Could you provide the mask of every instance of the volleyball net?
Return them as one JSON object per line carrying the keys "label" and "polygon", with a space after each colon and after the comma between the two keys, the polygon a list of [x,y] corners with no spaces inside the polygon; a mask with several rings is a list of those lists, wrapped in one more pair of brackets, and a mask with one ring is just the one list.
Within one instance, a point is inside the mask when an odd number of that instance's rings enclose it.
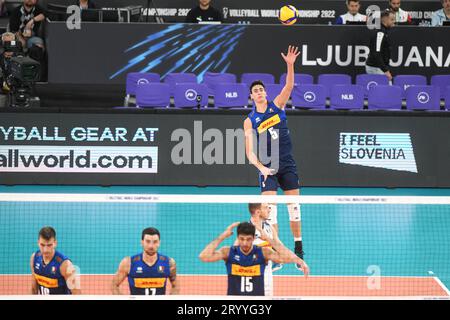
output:
{"label": "volleyball net", "polygon": [[[286,263],[273,274],[273,297],[307,298],[311,297],[372,298],[424,297],[422,298],[449,297],[450,275],[450,197],[386,197],[364,196],[283,196],[106,194],[60,194],[2,193],[0,197],[0,296],[30,294],[32,280],[30,258],[38,249],[38,231],[45,226],[51,226],[56,230],[57,250],[70,258],[78,273],[77,284],[83,295],[112,295],[112,279],[123,259],[143,252],[141,237],[142,231],[151,226],[160,231],[160,245],[158,252],[175,260],[179,294],[183,296],[200,296],[213,298],[227,294],[227,269],[224,261],[205,263],[198,258],[202,250],[232,223],[250,220],[249,203],[272,203],[277,205],[279,238],[288,249],[294,252],[294,242],[289,220],[287,205],[293,203],[300,204],[302,237],[305,262],[311,267],[308,278],[291,263]],[[237,232],[218,246],[234,246]],[[130,295],[128,278],[120,286],[121,293]],[[171,294],[171,283],[168,279],[166,293]]]}

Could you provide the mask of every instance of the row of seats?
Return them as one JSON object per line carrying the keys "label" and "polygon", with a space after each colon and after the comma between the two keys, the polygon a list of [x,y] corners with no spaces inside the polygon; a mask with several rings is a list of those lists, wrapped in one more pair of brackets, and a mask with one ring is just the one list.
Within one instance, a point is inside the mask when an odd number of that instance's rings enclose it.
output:
{"label": "row of seats", "polygon": [[[212,102],[208,97],[214,97],[213,104],[218,107],[244,107],[248,105],[249,87],[250,83],[256,80],[262,80],[265,84],[269,100],[275,98],[282,90],[285,74],[280,77],[281,84],[275,84],[273,75],[262,73],[247,73],[242,75],[242,83],[236,83],[236,75],[229,73],[208,73],[204,75],[202,84],[197,84],[197,75],[190,73],[169,73],[164,79],[164,83],[160,83],[160,75],[156,73],[130,73],[127,77],[127,94],[125,102],[126,107],[135,95],[137,106],[151,106],[160,107],[165,106],[166,100],[173,96],[175,107],[203,107]],[[389,87],[388,79],[383,75],[375,75],[361,74],[356,77],[356,85],[351,85],[351,76],[343,74],[323,74],[318,76],[318,84],[313,84],[313,76],[306,74],[295,74],[295,81],[296,85],[292,95],[292,103],[293,107],[318,108],[324,108],[327,100],[333,98],[334,102],[340,94],[342,103],[338,104],[330,103],[333,108],[340,105],[347,109],[361,109],[371,92],[371,101],[378,90],[372,90],[375,86]],[[428,86],[426,77],[418,75],[399,75],[394,78],[394,86],[390,88],[380,88],[390,102],[383,109],[395,109],[398,105],[397,93],[400,89],[400,107],[403,99],[408,99],[407,107],[413,109],[429,109],[436,110],[440,109],[440,101],[445,99],[450,83],[450,75],[438,75],[431,77],[431,86]],[[409,87],[415,87],[420,90],[416,96],[412,93],[407,94]],[[413,102],[414,98],[418,104],[417,108]],[[154,90],[150,88],[158,88]]]}
{"label": "row of seats", "polygon": [[[127,78],[126,89],[127,95],[134,95],[138,83],[147,83],[160,82],[160,75],[156,73],[128,73]],[[203,78],[203,83],[207,85],[209,94],[213,95],[214,88],[215,84],[222,83],[237,83],[237,75],[230,73],[216,73],[206,72]],[[331,86],[339,84],[346,85],[352,84],[351,76],[344,74],[322,74],[318,76],[317,83],[325,86],[327,91],[327,97],[330,97],[330,90]],[[387,85],[390,83],[385,75],[377,75],[361,74],[356,76],[355,84],[365,87],[365,97],[367,97],[369,89],[375,85]],[[411,85],[428,85],[427,77],[421,75],[396,75],[393,80],[393,84],[402,87],[404,90]],[[164,83],[168,84],[173,88],[174,83],[197,83],[197,76],[192,73],[169,73],[164,78]],[[248,86],[255,80],[262,80],[266,85],[271,84],[275,84],[275,78],[272,74],[264,73],[243,73],[240,81]],[[430,85],[441,88],[442,99],[444,95],[444,89],[450,85],[450,74],[446,75],[433,75],[430,80]],[[314,79],[312,75],[308,74],[294,74],[294,84],[314,84]],[[279,80],[281,86],[285,85],[286,74],[282,74]],[[405,98],[406,90],[401,94]]]}
{"label": "row of seats", "polygon": [[[326,86],[317,84],[295,85],[291,95],[291,106],[296,108],[321,109],[326,109],[328,103],[331,109],[363,109],[365,105],[365,89],[359,85],[333,85],[330,90],[330,99],[327,101]],[[189,83],[178,83],[174,85],[172,93],[169,84],[159,83],[150,83],[136,86],[136,106],[141,107],[169,107],[171,96],[173,96],[173,105],[178,108],[200,108],[207,107],[210,102],[208,96],[208,88],[205,84]],[[403,89],[395,85],[378,85],[370,88],[367,99],[367,105],[369,109],[390,110],[401,110],[403,102]],[[216,84],[213,91],[214,100],[213,105],[218,108],[247,108],[249,104],[248,91],[247,85],[234,83],[227,84]],[[414,85],[406,88],[406,109],[415,110],[441,110],[440,88],[433,86],[418,86]],[[273,100],[280,92],[280,85],[267,85],[266,89],[269,100]],[[450,110],[450,86],[448,86],[444,97],[446,109]]]}

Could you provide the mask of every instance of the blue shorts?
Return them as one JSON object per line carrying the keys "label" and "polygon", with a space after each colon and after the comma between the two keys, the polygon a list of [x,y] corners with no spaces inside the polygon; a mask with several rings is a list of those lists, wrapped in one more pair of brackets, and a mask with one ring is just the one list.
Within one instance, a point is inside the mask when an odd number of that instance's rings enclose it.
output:
{"label": "blue shorts", "polygon": [[265,181],[263,182],[264,176],[259,173],[259,184],[262,192],[267,191],[277,191],[279,186],[283,191],[299,189],[299,178],[297,174],[297,169],[295,165],[280,169],[275,175],[269,175]]}

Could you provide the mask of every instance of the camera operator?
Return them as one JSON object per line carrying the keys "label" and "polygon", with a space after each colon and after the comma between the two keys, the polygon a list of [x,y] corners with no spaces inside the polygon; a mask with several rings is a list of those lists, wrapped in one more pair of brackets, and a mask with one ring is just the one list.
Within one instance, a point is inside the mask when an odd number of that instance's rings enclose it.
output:
{"label": "camera operator", "polygon": [[11,32],[15,33],[17,38],[21,43],[23,48],[26,48],[30,57],[39,62],[42,63],[44,59],[44,41],[39,35],[39,31],[41,23],[45,18],[44,10],[37,4],[37,0],[24,0],[22,5],[16,8],[11,14],[9,22]]}
{"label": "camera operator", "polygon": [[10,59],[15,56],[19,56],[23,54],[21,42],[16,40],[16,36],[10,32],[4,32],[1,37],[0,59],[1,69],[1,82],[3,86],[3,91],[9,92],[9,87],[7,83],[7,78],[10,73]]}

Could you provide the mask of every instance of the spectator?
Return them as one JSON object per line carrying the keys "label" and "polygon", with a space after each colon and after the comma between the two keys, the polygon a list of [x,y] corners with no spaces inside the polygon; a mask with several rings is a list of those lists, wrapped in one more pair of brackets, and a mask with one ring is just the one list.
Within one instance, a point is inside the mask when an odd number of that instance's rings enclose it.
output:
{"label": "spectator", "polygon": [[220,11],[216,9],[210,5],[211,0],[199,0],[199,5],[191,9],[188,13],[185,22],[188,23],[194,23],[205,22],[216,21],[223,22],[223,17]]}
{"label": "spectator", "polygon": [[340,16],[338,18],[336,21],[336,24],[345,24],[348,22],[366,22],[367,20],[367,16],[359,13],[360,7],[360,1],[358,0],[346,0],[346,3],[348,11],[347,13]]}
{"label": "spectator", "polygon": [[370,39],[370,51],[369,56],[366,62],[366,72],[369,74],[384,74],[388,77],[389,81],[392,81],[392,75],[389,67],[391,51],[391,44],[389,36],[389,31],[395,24],[395,13],[388,9],[381,13],[381,29],[372,31]]}
{"label": "spectator", "polygon": [[389,9],[395,13],[395,23],[398,24],[411,24],[412,20],[411,16],[408,12],[403,10],[400,8],[401,4],[401,0],[389,0]]}
{"label": "spectator", "polygon": [[37,0],[24,0],[22,5],[12,11],[9,22],[11,32],[15,33],[17,38],[21,41],[23,47],[30,49],[34,46],[44,49],[44,43],[42,38],[38,36],[41,23],[45,18],[44,10],[40,6],[36,4]]}
{"label": "spectator", "polygon": [[432,16],[432,20],[431,25],[434,26],[442,26],[444,21],[450,21],[450,0],[441,0],[441,1],[443,8],[434,12]]}
{"label": "spectator", "polygon": [[76,3],[76,5],[80,7],[80,9],[96,9],[97,7],[93,0],[77,0]]}
{"label": "spectator", "polygon": [[9,74],[10,69],[9,68],[10,59],[15,55],[20,53],[22,48],[20,46],[19,41],[16,41],[16,35],[11,32],[6,32],[2,34],[2,45],[0,49],[0,64],[1,68],[0,81],[2,85],[2,94],[10,91],[9,87],[6,79]]}

